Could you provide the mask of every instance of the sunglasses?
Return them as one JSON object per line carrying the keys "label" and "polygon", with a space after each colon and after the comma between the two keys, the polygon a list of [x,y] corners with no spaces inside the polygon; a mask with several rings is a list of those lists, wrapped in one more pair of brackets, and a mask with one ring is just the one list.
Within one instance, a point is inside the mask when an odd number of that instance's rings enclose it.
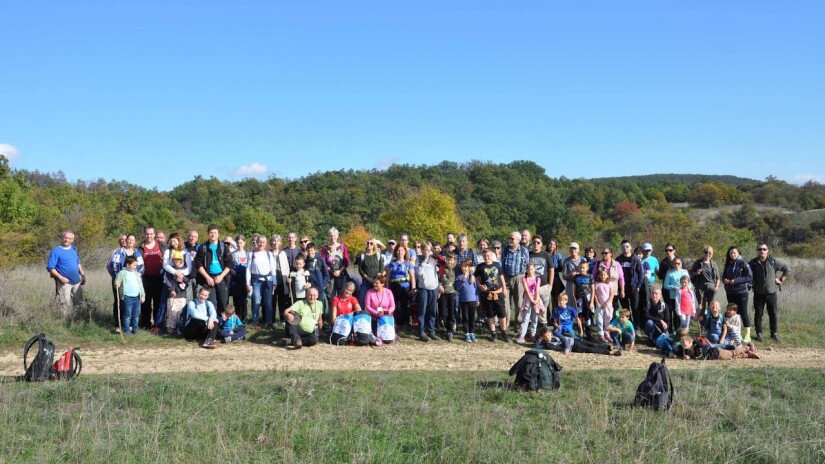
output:
{"label": "sunglasses", "polygon": [[668,252],[672,252],[676,250],[672,248],[667,249],[664,251]]}
{"label": "sunglasses", "polygon": [[499,250],[502,248],[500,246],[496,246],[495,248],[494,246],[494,249]]}

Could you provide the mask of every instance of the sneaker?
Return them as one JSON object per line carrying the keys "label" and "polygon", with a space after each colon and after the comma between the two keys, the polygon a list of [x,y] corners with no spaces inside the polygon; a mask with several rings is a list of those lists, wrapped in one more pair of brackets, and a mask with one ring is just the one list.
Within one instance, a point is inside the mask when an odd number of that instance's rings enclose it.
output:
{"label": "sneaker", "polygon": [[436,336],[435,332],[429,332],[428,335],[429,338],[433,340],[439,340],[439,337]]}
{"label": "sneaker", "polygon": [[430,340],[428,336],[423,332],[419,334],[419,340],[423,342],[429,342]]}
{"label": "sneaker", "polygon": [[471,341],[472,342],[476,342],[477,340],[475,333],[470,333]]}
{"label": "sneaker", "polygon": [[275,342],[276,346],[283,347],[289,346],[288,345],[290,340],[287,338],[283,338],[279,340],[278,340]]}
{"label": "sneaker", "polygon": [[495,342],[497,339],[497,334],[494,330],[490,335],[490,340],[491,342]]}
{"label": "sneaker", "polygon": [[446,338],[446,339],[448,342],[452,342],[454,337],[452,332],[448,332]]}
{"label": "sneaker", "polygon": [[472,342],[472,337],[470,333],[466,333],[464,337],[464,341],[467,342]]}
{"label": "sneaker", "polygon": [[525,338],[523,337],[519,337],[516,342],[518,344],[525,344],[526,342]]}
{"label": "sneaker", "polygon": [[121,334],[122,332],[122,331],[119,327],[115,327],[113,333],[116,334]]}
{"label": "sneaker", "polygon": [[622,351],[620,347],[616,349],[611,354],[615,356],[620,356],[622,355]]}
{"label": "sneaker", "polygon": [[152,334],[159,335],[161,331],[161,328],[156,326],[151,328],[150,331]]}
{"label": "sneaker", "polygon": [[216,349],[217,347],[217,345],[213,339],[206,339],[202,346],[203,348],[212,349]]}
{"label": "sneaker", "polygon": [[501,337],[502,341],[505,342],[510,342],[510,340],[509,336],[506,331],[503,331]]}
{"label": "sneaker", "polygon": [[227,336],[225,337],[224,338],[224,342],[227,343],[231,343],[233,341],[231,336]]}
{"label": "sneaker", "polygon": [[760,342],[764,342],[765,340],[764,336],[760,333],[757,333],[756,336],[756,341]]}
{"label": "sneaker", "polygon": [[778,334],[772,334],[770,338],[774,341],[776,342],[780,342],[780,338]]}

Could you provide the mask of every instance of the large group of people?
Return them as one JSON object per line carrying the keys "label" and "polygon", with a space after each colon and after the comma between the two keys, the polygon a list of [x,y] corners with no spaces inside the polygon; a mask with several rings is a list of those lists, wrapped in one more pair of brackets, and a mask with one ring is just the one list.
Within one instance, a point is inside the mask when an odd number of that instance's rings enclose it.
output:
{"label": "large group of people", "polygon": [[[363,250],[348,250],[336,228],[329,229],[328,240],[319,246],[311,237],[289,232],[285,245],[280,235],[254,234],[246,250],[246,236],[221,237],[218,227],[211,224],[202,243],[196,230],[168,235],[146,226],[140,246],[134,234],[123,234],[106,267],[112,280],[114,330],[133,335],[141,329],[202,340],[207,348],[246,337],[246,324],[257,330],[282,326],[286,336],[280,343],[297,347],[315,345],[331,331],[339,318],[365,314],[372,318],[372,330],[390,320],[399,333],[408,332],[423,342],[462,335],[465,342],[475,343],[477,332],[485,331],[490,340],[554,346],[565,351],[620,354],[622,349],[633,349],[640,336],[667,354],[693,331],[721,349],[736,350],[765,339],[762,314],[767,307],[770,337],[778,342],[777,293],[790,274],[787,265],[770,254],[768,244],[758,244],[755,258],[747,262],[736,245],[728,248],[722,269],[713,259],[714,249],[707,245],[698,259],[686,261],[672,244],[665,245],[662,259],[655,258],[650,242],[635,246],[624,239],[617,256],[610,247],[581,249],[577,242],[570,243],[568,256],[561,253],[558,241],[524,230],[511,232],[507,243],[481,238],[473,249],[466,234],[447,234],[444,243],[412,240],[406,233],[384,245],[377,237],[369,237]],[[67,230],[48,258],[47,269],[54,281],[57,304],[63,314],[70,315],[81,294],[85,274],[74,245],[74,234]],[[723,312],[718,298],[723,287],[727,302]],[[753,292],[753,320],[749,312],[749,294]]]}

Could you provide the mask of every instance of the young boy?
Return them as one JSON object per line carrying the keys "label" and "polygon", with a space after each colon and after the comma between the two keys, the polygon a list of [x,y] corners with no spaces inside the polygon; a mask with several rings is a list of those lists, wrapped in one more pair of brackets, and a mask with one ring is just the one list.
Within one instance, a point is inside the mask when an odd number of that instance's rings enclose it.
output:
{"label": "young boy", "polygon": [[451,253],[446,256],[446,265],[441,270],[439,278],[439,291],[440,295],[438,299],[439,312],[446,334],[447,341],[452,341],[454,332],[456,328],[455,317],[456,298],[455,279],[456,255]]}
{"label": "young boy", "polygon": [[[573,277],[574,287],[574,295],[576,299],[576,305],[579,315],[581,315],[585,322],[585,325],[589,328],[592,324],[594,304],[593,297],[593,278],[589,271],[589,264],[584,260],[579,266],[579,272]],[[588,329],[588,337],[590,333]]]}
{"label": "young boy", "polygon": [[708,313],[709,313],[704,322],[704,326],[707,333],[707,338],[710,343],[714,344],[718,344],[722,341],[722,336],[724,320],[720,312],[720,306],[719,302],[714,300],[709,306]]}
{"label": "young boy", "polygon": [[548,326],[541,325],[538,332],[538,336],[536,339],[535,348],[556,350],[561,351],[565,354],[570,354],[571,352],[610,355],[610,347],[602,343],[589,342],[579,338],[568,336],[557,337],[557,342],[553,344],[553,333]]}
{"label": "young boy", "polygon": [[630,342],[629,350],[633,350],[635,347],[635,329],[630,319],[630,310],[621,310],[619,316],[619,317],[611,322],[607,329],[610,334],[614,346],[617,350],[617,355],[620,355],[626,344]]}
{"label": "young boy", "polygon": [[190,280],[185,273],[187,269],[185,262],[185,251],[173,250],[170,255],[172,266],[176,271],[185,271],[179,275],[178,273],[166,272],[164,282],[166,287],[167,301],[167,308],[165,318],[165,325],[167,329],[167,333],[171,335],[177,333],[177,326],[181,315],[187,303],[187,292]]}
{"label": "young boy", "polygon": [[738,346],[742,344],[741,331],[742,322],[741,318],[738,314],[738,307],[734,302],[727,305],[722,332],[719,343],[729,345]]}
{"label": "young boy", "polygon": [[577,337],[574,328],[574,320],[578,325],[578,336],[584,336],[582,322],[578,317],[578,312],[575,307],[568,305],[568,298],[566,293],[561,293],[558,298],[558,306],[553,310],[552,317],[552,322],[556,332],[557,336]]}
{"label": "young boy", "polygon": [[330,278],[329,271],[325,261],[317,251],[317,248],[314,242],[309,242],[306,246],[305,268],[309,275],[309,281],[312,286],[319,289],[319,300],[323,305],[323,312],[326,325],[331,326],[330,314],[326,288]]}
{"label": "young boy", "polygon": [[295,257],[294,262],[295,270],[289,273],[288,283],[293,301],[304,300],[306,297],[306,290],[312,286],[310,282],[310,272],[304,268],[305,264],[305,259],[301,254]]}
{"label": "young boy", "polygon": [[246,337],[246,329],[239,317],[235,313],[235,306],[230,303],[221,317],[221,325],[219,335],[223,338],[225,343],[229,343],[236,340],[244,340]]}
{"label": "young boy", "polygon": [[116,274],[115,284],[121,296],[123,312],[122,318],[123,322],[123,333],[130,334],[137,334],[139,321],[141,310],[141,305],[145,299],[145,293],[141,276],[138,271],[138,259],[134,256],[127,256],[125,259],[125,267]]}

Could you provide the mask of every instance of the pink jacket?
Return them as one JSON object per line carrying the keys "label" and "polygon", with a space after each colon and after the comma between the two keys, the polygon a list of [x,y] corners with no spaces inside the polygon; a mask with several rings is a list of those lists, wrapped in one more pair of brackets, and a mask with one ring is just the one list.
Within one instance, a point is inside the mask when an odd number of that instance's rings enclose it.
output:
{"label": "pink jacket", "polygon": [[392,315],[395,310],[395,305],[393,293],[385,287],[380,294],[374,288],[367,291],[365,299],[365,305],[368,313],[375,317],[378,316],[378,307],[382,307],[384,315]]}
{"label": "pink jacket", "polygon": [[594,282],[598,280],[598,274],[600,270],[604,270],[608,271],[611,285],[614,289],[617,297],[619,296],[619,289],[624,287],[625,283],[624,278],[624,273],[620,263],[614,260],[612,262],[612,266],[609,265],[600,260],[593,270],[592,274]]}

